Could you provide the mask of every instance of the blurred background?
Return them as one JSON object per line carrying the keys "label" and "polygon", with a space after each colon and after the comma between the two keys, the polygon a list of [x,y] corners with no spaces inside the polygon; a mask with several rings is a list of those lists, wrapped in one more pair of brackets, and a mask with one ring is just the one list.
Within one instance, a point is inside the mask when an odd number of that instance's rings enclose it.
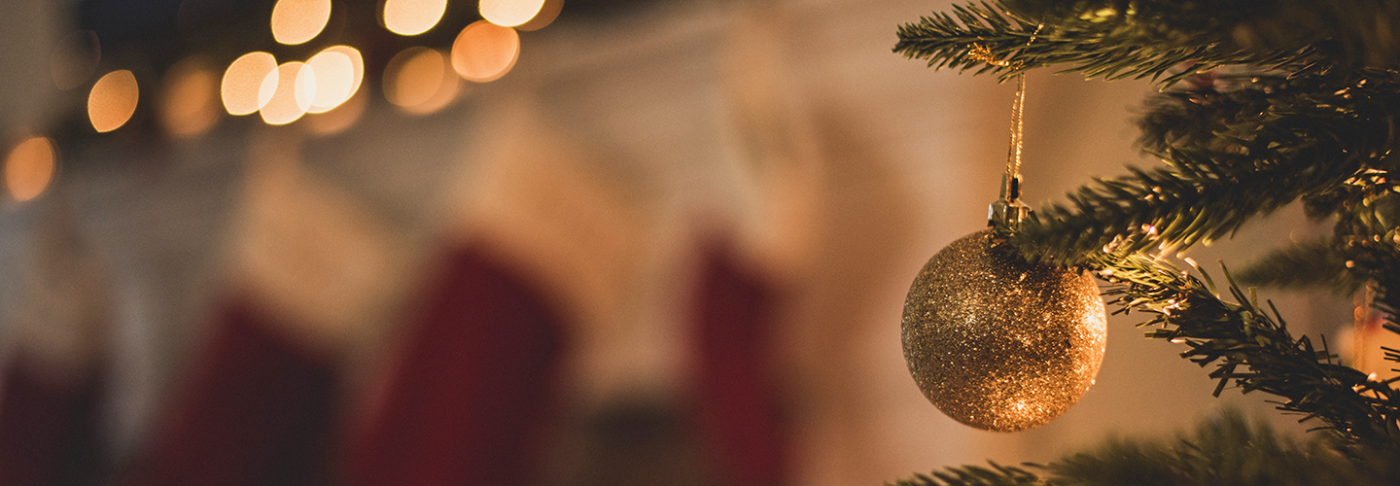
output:
{"label": "blurred background", "polygon": [[[0,141],[5,187],[0,229],[0,484],[222,484],[873,485],[952,464],[1045,461],[1113,436],[1165,436],[1228,404],[1297,430],[1260,397],[1229,390],[1213,399],[1214,382],[1168,343],[1145,340],[1134,316],[1111,316],[1107,355],[1095,386],[1072,410],[1042,428],[1011,434],[976,431],[943,416],[919,394],[902,358],[898,329],[905,293],[924,261],[949,242],[982,228],[1003,171],[1013,87],[990,78],[935,71],[891,53],[896,26],[951,5],[941,0],[354,0],[7,0],[0,8]],[[1134,112],[1155,88],[1139,80],[1107,83],[1037,71],[1028,78],[1023,199],[1033,206],[1143,160],[1135,149]],[[1372,329],[1350,297],[1267,292],[1297,331],[1324,334],[1343,353]],[[1203,267],[1242,266],[1258,250],[1329,231],[1291,207],[1214,246],[1189,252]]]}

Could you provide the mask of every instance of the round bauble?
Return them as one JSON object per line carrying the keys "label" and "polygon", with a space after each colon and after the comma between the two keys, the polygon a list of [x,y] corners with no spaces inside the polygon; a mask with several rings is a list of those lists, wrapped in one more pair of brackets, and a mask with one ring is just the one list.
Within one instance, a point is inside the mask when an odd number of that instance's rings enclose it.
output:
{"label": "round bauble", "polygon": [[924,395],[943,413],[964,424],[991,431],[1018,431],[1042,425],[1057,417],[1080,399],[1094,381],[1105,351],[1107,314],[1094,279],[1087,272],[1030,263],[1015,257],[990,228],[959,239],[932,257],[917,276],[907,296],[902,322],[903,351],[910,371]]}

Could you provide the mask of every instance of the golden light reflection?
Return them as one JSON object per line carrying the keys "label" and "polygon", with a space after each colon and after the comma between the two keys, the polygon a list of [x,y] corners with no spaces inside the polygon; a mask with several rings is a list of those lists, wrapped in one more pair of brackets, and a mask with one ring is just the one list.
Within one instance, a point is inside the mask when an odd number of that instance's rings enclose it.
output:
{"label": "golden light reflection", "polygon": [[422,47],[415,47],[403,51],[396,55],[386,66],[384,77],[384,88],[386,99],[396,105],[402,107],[413,106],[424,103],[434,95],[440,85],[444,69],[440,54],[434,50]]}
{"label": "golden light reflection", "polygon": [[343,45],[337,45],[325,49],[321,52],[338,52],[347,56],[353,66],[352,75],[353,83],[350,89],[350,97],[357,93],[362,84],[364,77],[364,62],[360,51],[352,47]]}
{"label": "golden light reflection", "polygon": [[335,51],[322,51],[307,61],[306,67],[315,73],[316,85],[315,97],[311,102],[308,112],[313,113],[322,113],[332,110],[349,99],[356,84],[354,64],[348,56],[341,52]]}
{"label": "golden light reflection", "polygon": [[275,40],[280,43],[290,45],[302,44],[317,36],[326,26],[330,17],[331,7],[331,0],[279,0],[273,10],[271,20],[271,28]]}
{"label": "golden light reflection", "polygon": [[520,31],[533,31],[541,29],[552,23],[559,15],[562,10],[564,0],[546,0],[538,13],[529,21],[515,28]]}
{"label": "golden light reflection", "polygon": [[452,48],[452,65],[454,70],[465,79],[478,82],[488,82],[499,78],[508,72],[514,65],[519,56],[520,46],[519,37],[513,28],[499,26],[486,21],[477,21],[467,26],[458,36]]}
{"label": "golden light reflection", "polygon": [[390,31],[400,35],[409,36],[418,35],[431,29],[440,21],[445,11],[447,4],[446,0],[386,0],[384,4],[383,16],[384,26]]}
{"label": "golden light reflection", "polygon": [[90,78],[100,62],[101,52],[100,43],[96,34],[90,30],[81,30],[66,37],[56,46],[50,57],[50,68],[52,80],[57,88],[64,90],[74,89],[80,86]]}
{"label": "golden light reflection", "polygon": [[181,61],[171,68],[164,77],[161,97],[159,101],[158,114],[161,125],[169,133],[178,137],[187,137],[205,132],[217,121],[219,113],[218,89],[219,79],[211,64],[203,58],[192,57]]}
{"label": "golden light reflection", "polygon": [[7,189],[11,197],[17,201],[28,201],[40,195],[50,185],[56,166],[56,158],[53,143],[44,137],[33,137],[22,142],[13,148],[5,160],[5,180]]}
{"label": "golden light reflection", "polygon": [[89,95],[87,108],[90,121],[97,132],[110,132],[124,125],[134,113],[138,103],[139,93],[137,82],[133,74],[127,70],[118,70],[105,75],[95,83]]}
{"label": "golden light reflection", "polygon": [[545,0],[479,0],[479,11],[483,19],[497,25],[507,27],[515,27],[527,23],[539,13],[544,5]]}
{"label": "golden light reflection", "polygon": [[260,90],[268,75],[278,69],[277,62],[273,55],[265,52],[250,52],[233,61],[225,72],[221,84],[221,97],[225,110],[232,115],[247,115],[258,111],[269,100],[260,98]]}
{"label": "golden light reflection", "polygon": [[443,55],[444,68],[438,89],[432,96],[422,103],[417,105],[401,107],[402,110],[410,114],[423,115],[434,113],[448,106],[459,98],[462,91],[462,81],[446,67],[446,57]]}
{"label": "golden light reflection", "polygon": [[260,110],[260,114],[265,123],[272,125],[285,125],[297,120],[307,113],[316,94],[316,76],[313,70],[305,68],[306,64],[299,62],[289,62],[281,65],[274,71],[268,74],[260,90],[260,97],[266,96],[270,99]]}
{"label": "golden light reflection", "polygon": [[368,96],[365,92],[358,92],[348,100],[329,112],[308,115],[305,122],[309,131],[316,135],[325,136],[340,133],[352,126],[359,120],[366,108]]}
{"label": "golden light reflection", "polygon": [[415,114],[424,114],[436,111],[446,106],[456,99],[460,85],[459,81],[448,66],[448,62],[444,55],[438,51],[422,47],[415,47],[404,50],[391,59],[385,69],[384,80],[384,91],[387,100],[407,112]]}

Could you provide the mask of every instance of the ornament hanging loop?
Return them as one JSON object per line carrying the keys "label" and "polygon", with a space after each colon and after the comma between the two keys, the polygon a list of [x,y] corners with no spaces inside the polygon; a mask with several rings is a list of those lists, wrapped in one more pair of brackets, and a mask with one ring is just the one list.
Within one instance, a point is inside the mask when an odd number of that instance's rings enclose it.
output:
{"label": "ornament hanging loop", "polygon": [[1025,74],[1020,72],[1017,76],[1017,91],[1013,103],[1012,120],[1006,170],[1003,176],[999,198],[989,206],[988,226],[995,227],[998,233],[1007,234],[1016,232],[1022,223],[1030,214],[1031,208],[1020,201],[1020,180],[1019,168],[1021,164],[1023,121],[1025,90]]}
{"label": "ornament hanging loop", "polygon": [[[1031,208],[1020,201],[1020,186],[1021,180],[1019,170],[1021,163],[1025,90],[1025,72],[1017,72],[1017,89],[1013,104],[1006,172],[1002,180],[999,198],[989,206],[988,226],[993,227],[998,234],[1007,235],[1017,232],[1022,222],[1031,214]],[[973,45],[971,55],[993,65],[1018,69],[1022,67],[1021,63],[1013,63],[1009,59],[995,59],[987,47],[980,45]],[[1027,41],[1026,48],[1032,44],[1045,25],[1040,23]]]}

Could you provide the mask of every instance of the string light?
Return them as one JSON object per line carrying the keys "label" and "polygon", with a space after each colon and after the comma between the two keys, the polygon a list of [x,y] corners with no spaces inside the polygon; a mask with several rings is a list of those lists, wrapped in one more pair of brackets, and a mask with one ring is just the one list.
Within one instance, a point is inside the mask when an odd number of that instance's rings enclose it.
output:
{"label": "string light", "polygon": [[[359,91],[364,79],[364,62],[360,51],[352,47],[343,45],[339,45],[325,48],[321,53],[341,53],[350,61],[352,69],[351,74],[352,83],[347,96],[347,100],[354,97]],[[312,113],[320,113],[325,111],[316,111],[316,107],[314,103]]]}
{"label": "string light", "polygon": [[515,27],[527,23],[539,13],[545,4],[545,0],[479,0],[479,11],[483,19],[497,25],[505,27]]}
{"label": "string light", "polygon": [[179,62],[164,76],[162,97],[159,102],[158,113],[161,124],[168,133],[178,137],[187,137],[205,132],[217,121],[219,105],[217,90],[219,82],[218,76],[207,61],[200,57],[191,57]]}
{"label": "string light", "polygon": [[265,99],[260,96],[261,88],[268,75],[279,68],[274,55],[264,52],[253,52],[244,55],[232,62],[225,72],[221,84],[221,98],[226,111],[233,115],[247,115],[256,112],[270,100],[270,95]]}
{"label": "string light", "polygon": [[452,50],[452,65],[454,70],[465,79],[477,82],[487,82],[500,78],[512,68],[518,58],[520,47],[519,37],[513,28],[499,26],[483,20],[472,23],[462,30],[455,41]]}
{"label": "string light", "polygon": [[349,46],[339,45],[327,48],[326,51],[343,53],[351,60],[353,69],[353,76],[354,82],[351,89],[352,96],[359,90],[364,78],[364,65],[363,58],[359,50]]}
{"label": "string light", "polygon": [[540,10],[532,19],[525,23],[515,28],[520,31],[533,31],[541,29],[552,23],[562,11],[564,0],[545,0],[543,5]]}
{"label": "string light", "polygon": [[446,10],[446,0],[386,0],[384,4],[383,19],[385,28],[399,35],[410,36],[421,34],[431,29],[439,22]]}
{"label": "string light", "polygon": [[415,47],[404,50],[391,59],[385,69],[384,78],[384,92],[387,100],[407,112],[415,114],[424,114],[436,111],[454,100],[459,89],[459,81],[450,68],[443,54],[436,50],[423,47]]}
{"label": "string light", "polygon": [[100,61],[101,55],[101,49],[99,40],[96,34],[90,30],[81,30],[67,36],[56,46],[50,58],[50,73],[55,86],[62,90],[69,90],[79,87],[89,79],[95,71]]}
{"label": "string light", "polygon": [[[331,132],[343,130],[363,112],[365,96],[356,97],[366,73],[362,53],[352,46],[338,45],[323,49],[304,62],[279,63],[270,52],[249,52],[231,62],[221,76],[204,61],[186,60],[176,64],[162,77],[155,116],[167,133],[178,138],[204,133],[217,122],[219,103],[231,115],[246,115],[261,111],[264,122],[275,125],[288,124],[308,114],[326,114],[354,99],[359,99],[355,113],[320,122]],[[478,7],[483,19],[467,26],[459,33],[449,53],[419,46],[399,53],[386,67],[382,84],[385,98],[408,113],[434,112],[456,100],[463,86],[459,79],[481,82],[494,81],[510,71],[519,58],[520,42],[518,31],[535,30],[552,23],[562,8],[563,0],[482,0]],[[87,102],[89,120],[99,133],[117,130],[131,119],[138,105],[139,91],[134,74],[120,69],[104,76],[92,86]],[[285,45],[304,44],[324,32],[329,22],[333,0],[277,0],[270,19],[274,40]],[[66,38],[54,51],[50,66],[55,85],[65,90],[83,84],[100,59],[100,43],[92,31],[80,31]],[[446,0],[383,0],[382,26],[398,35],[413,36],[429,31],[441,21],[446,10]]]}
{"label": "string light", "polygon": [[342,52],[336,51],[321,51],[306,62],[306,69],[310,69],[314,74],[316,81],[316,87],[315,96],[311,101],[308,113],[322,113],[332,110],[350,98],[356,85],[354,64],[348,56]]}
{"label": "string light", "polygon": [[109,132],[117,129],[124,125],[134,113],[139,99],[139,89],[134,75],[129,70],[119,70],[106,74],[95,83],[89,95],[87,108],[90,122],[97,132]]}
{"label": "string light", "polygon": [[326,26],[330,18],[331,6],[331,0],[279,0],[274,7],[271,19],[271,28],[275,40],[280,43],[290,45],[296,45],[304,43],[319,35]]}
{"label": "string light", "polygon": [[14,147],[6,158],[4,167],[6,188],[13,199],[21,202],[31,200],[43,193],[52,180],[56,165],[56,156],[54,147],[51,141],[44,137],[34,137],[23,141]]}
{"label": "string light", "polygon": [[259,111],[263,121],[271,125],[284,125],[295,121],[305,115],[316,95],[316,78],[314,70],[305,68],[306,64],[294,61],[282,64],[274,71],[268,74],[260,89],[259,98],[267,97],[269,100]]}

